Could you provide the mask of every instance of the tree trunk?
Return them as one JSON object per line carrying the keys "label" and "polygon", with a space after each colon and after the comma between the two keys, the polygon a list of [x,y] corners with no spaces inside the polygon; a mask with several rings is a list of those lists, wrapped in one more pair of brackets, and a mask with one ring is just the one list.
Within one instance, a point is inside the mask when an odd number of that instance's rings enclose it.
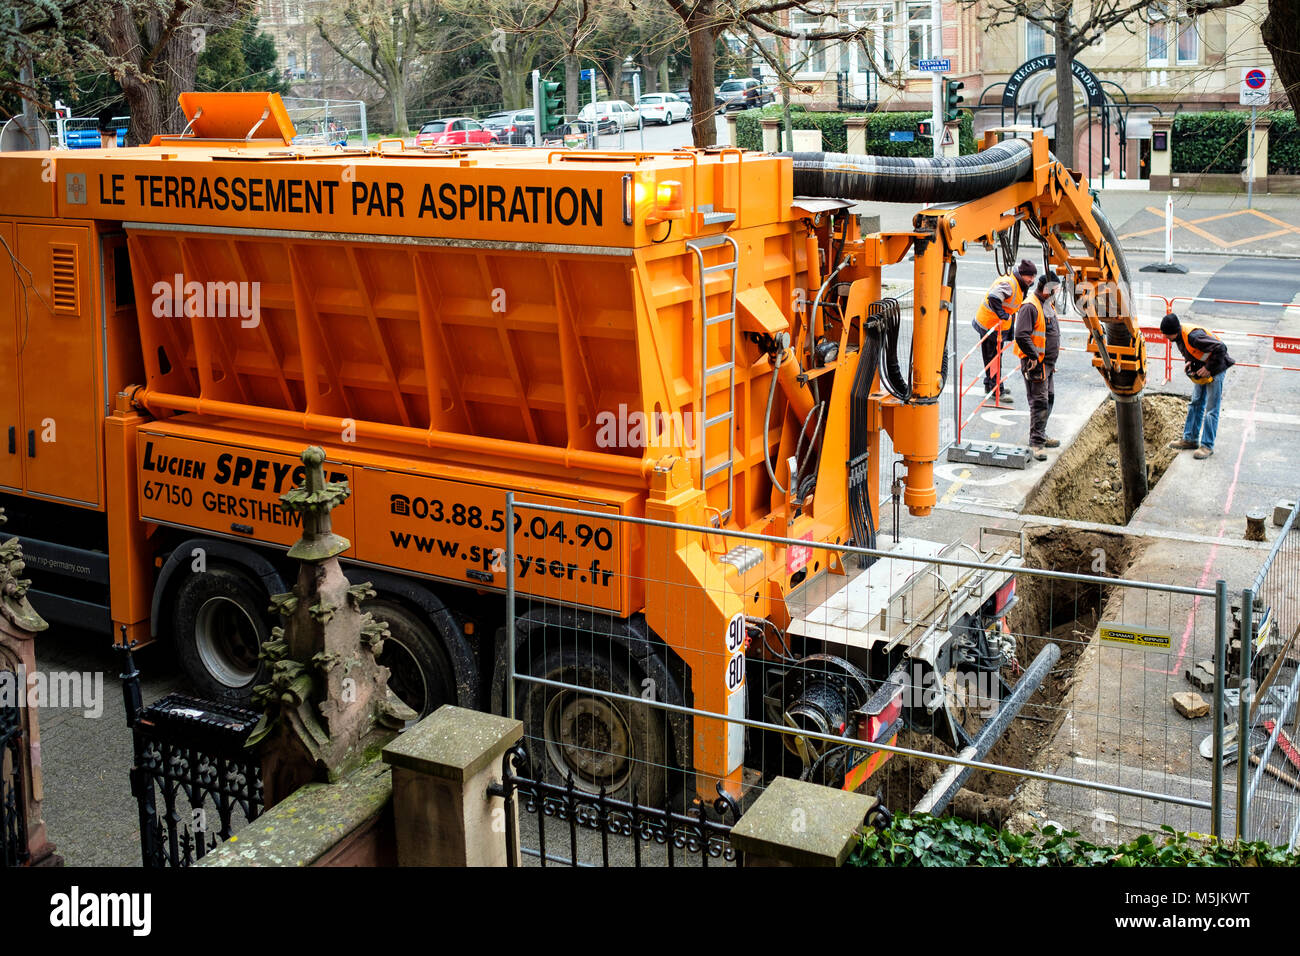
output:
{"label": "tree trunk", "polygon": [[1056,29],[1056,67],[1057,111],[1055,145],[1055,156],[1070,169],[1077,168],[1077,158],[1075,154],[1074,131],[1075,92],[1072,70],[1074,52],[1070,48],[1064,35],[1069,26],[1068,22],[1060,22]]}
{"label": "tree trunk", "polygon": [[123,91],[130,115],[126,141],[127,146],[147,145],[154,135],[163,132],[164,123],[162,106],[161,87],[155,83],[148,83],[134,80],[123,83]]}
{"label": "tree trunk", "polygon": [[716,39],[712,23],[707,20],[702,19],[687,24],[691,66],[690,93],[692,108],[692,127],[693,141],[696,148],[716,145],[715,96],[714,72],[716,63]]}
{"label": "tree trunk", "polygon": [[567,54],[564,58],[564,70],[565,74],[564,87],[566,104],[565,109],[566,113],[572,116],[577,114],[580,109],[580,63],[576,54]]}
{"label": "tree trunk", "polygon": [[385,71],[385,77],[393,111],[393,136],[404,138],[409,135],[405,85],[403,77],[393,72]]}
{"label": "tree trunk", "polygon": [[659,92],[659,64],[663,62],[662,57],[657,61],[647,54],[648,50],[643,52],[640,58],[643,78],[643,93],[654,93]]}
{"label": "tree trunk", "polygon": [[659,84],[665,92],[671,89],[667,56],[660,61],[658,70],[659,76]]}
{"label": "tree trunk", "polygon": [[1267,16],[1261,26],[1262,38],[1273,59],[1276,72],[1276,86],[1280,86],[1287,95],[1293,111],[1300,117],[1300,52],[1300,5],[1300,0],[1269,0]]}

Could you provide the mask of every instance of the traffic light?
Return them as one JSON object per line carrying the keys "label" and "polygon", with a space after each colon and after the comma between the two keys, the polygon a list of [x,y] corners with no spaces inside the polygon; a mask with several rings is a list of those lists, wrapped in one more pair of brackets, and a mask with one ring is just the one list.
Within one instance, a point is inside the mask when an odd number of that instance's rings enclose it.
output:
{"label": "traffic light", "polygon": [[932,120],[923,120],[918,122],[917,127],[917,134],[924,137],[933,136],[932,124]]}
{"label": "traffic light", "polygon": [[539,101],[538,106],[542,132],[549,132],[562,122],[562,98],[559,94],[560,83],[543,80],[539,84]]}
{"label": "traffic light", "polygon": [[958,92],[964,88],[964,83],[958,81],[946,80],[944,94],[944,122],[956,121],[959,117],[959,104],[963,102],[963,98]]}

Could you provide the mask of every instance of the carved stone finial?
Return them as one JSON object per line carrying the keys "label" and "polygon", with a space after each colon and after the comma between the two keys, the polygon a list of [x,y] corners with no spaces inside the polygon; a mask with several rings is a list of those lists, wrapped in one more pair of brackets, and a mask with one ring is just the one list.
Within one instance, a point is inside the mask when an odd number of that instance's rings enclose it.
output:
{"label": "carved stone finial", "polygon": [[270,680],[254,689],[254,701],[264,712],[247,743],[260,746],[267,806],[273,805],[297,787],[312,780],[335,780],[363,761],[416,714],[390,694],[387,668],[377,662],[388,628],[362,609],[362,602],[376,592],[367,584],[350,584],[336,557],[350,546],[348,540],[332,533],[330,512],[349,497],[347,484],[325,480],[323,449],[311,446],[301,455],[305,468],[302,484],[280,497],[286,509],[302,514],[303,535],[288,553],[300,563],[293,592],[271,596],[271,608],[282,622],[262,646],[262,655]]}
{"label": "carved stone finial", "polygon": [[[26,596],[31,581],[19,577],[26,567],[19,538],[14,537],[0,544],[0,613],[16,627],[29,632],[39,632],[48,628],[48,623],[34,610]],[[0,508],[0,527],[8,522],[4,510]]]}
{"label": "carved stone finial", "polygon": [[280,496],[284,509],[302,514],[303,535],[288,552],[289,557],[306,562],[318,563],[345,552],[351,545],[347,539],[333,533],[330,512],[349,498],[350,490],[346,482],[331,482],[326,479],[323,466],[326,457],[323,449],[317,446],[309,446],[300,457],[306,467],[303,483]]}

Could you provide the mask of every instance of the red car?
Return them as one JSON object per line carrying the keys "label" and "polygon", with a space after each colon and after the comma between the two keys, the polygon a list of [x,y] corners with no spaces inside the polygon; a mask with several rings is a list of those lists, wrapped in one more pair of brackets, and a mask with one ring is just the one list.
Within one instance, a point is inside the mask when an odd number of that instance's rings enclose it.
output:
{"label": "red car", "polygon": [[415,146],[450,146],[472,144],[490,144],[494,142],[493,132],[475,120],[465,117],[455,117],[428,122],[421,127],[415,139]]}

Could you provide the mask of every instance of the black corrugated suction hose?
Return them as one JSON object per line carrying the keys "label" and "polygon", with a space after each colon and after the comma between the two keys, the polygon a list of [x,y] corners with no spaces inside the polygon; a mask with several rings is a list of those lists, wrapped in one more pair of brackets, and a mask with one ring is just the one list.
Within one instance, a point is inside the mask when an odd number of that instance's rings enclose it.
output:
{"label": "black corrugated suction hose", "polygon": [[1031,146],[1023,140],[1013,139],[1004,141],[978,153],[951,158],[909,158],[824,152],[777,153],[793,159],[793,189],[796,196],[894,202],[923,203],[961,202],[982,197],[1028,177],[1032,166]]}

